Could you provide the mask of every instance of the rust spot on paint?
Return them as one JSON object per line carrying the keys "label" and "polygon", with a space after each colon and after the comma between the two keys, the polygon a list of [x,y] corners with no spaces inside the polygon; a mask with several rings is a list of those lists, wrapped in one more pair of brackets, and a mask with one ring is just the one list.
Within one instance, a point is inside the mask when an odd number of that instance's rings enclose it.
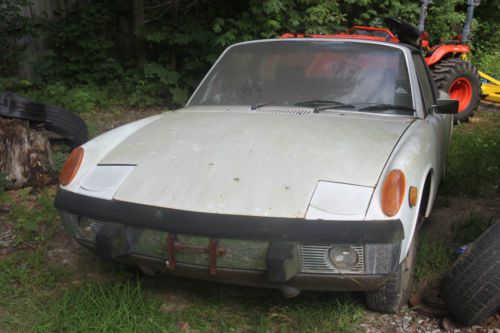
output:
{"label": "rust spot on paint", "polygon": [[240,181],[240,178],[239,177],[235,177],[234,176],[233,181],[238,182]]}

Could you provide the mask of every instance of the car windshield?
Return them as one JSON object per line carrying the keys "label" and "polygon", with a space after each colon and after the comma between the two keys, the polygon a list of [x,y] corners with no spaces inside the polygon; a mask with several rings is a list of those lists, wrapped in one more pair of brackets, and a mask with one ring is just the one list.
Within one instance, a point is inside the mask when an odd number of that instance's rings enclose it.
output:
{"label": "car windshield", "polygon": [[368,112],[388,112],[398,114],[413,114],[413,107],[409,77],[404,53],[400,49],[384,45],[343,41],[277,40],[240,44],[228,49],[205,78],[187,105],[251,105],[253,109],[268,105],[294,105],[304,107],[314,107],[316,111],[331,108],[343,108]]}

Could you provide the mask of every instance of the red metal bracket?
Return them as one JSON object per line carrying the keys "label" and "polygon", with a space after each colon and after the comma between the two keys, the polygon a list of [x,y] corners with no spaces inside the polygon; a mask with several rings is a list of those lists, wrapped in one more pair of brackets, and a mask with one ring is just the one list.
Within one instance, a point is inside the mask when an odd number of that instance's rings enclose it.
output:
{"label": "red metal bracket", "polygon": [[209,241],[209,272],[212,276],[216,274],[217,260],[217,244],[215,240],[211,239]]}
{"label": "red metal bracket", "polygon": [[208,246],[195,245],[176,243],[175,236],[174,234],[168,234],[167,239],[168,259],[168,263],[167,265],[170,270],[174,270],[176,265],[176,259],[175,255],[177,252],[200,253],[204,253],[208,254],[209,260],[209,272],[212,276],[216,274],[217,261],[217,257],[221,257],[226,254],[226,250],[223,248],[217,248],[217,241],[210,238]]}

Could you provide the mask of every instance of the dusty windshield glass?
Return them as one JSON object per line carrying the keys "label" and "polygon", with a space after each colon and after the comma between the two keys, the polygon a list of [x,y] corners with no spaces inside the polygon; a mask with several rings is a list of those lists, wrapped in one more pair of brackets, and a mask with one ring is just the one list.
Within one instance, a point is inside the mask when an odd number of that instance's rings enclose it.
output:
{"label": "dusty windshield glass", "polygon": [[188,105],[250,105],[255,106],[267,104],[292,105],[302,101],[332,101],[348,104],[352,109],[375,112],[386,111],[408,114],[408,110],[413,110],[409,78],[404,53],[396,48],[375,44],[347,42],[277,40],[269,42],[260,42],[238,45],[229,49],[202,83],[190,101]]}

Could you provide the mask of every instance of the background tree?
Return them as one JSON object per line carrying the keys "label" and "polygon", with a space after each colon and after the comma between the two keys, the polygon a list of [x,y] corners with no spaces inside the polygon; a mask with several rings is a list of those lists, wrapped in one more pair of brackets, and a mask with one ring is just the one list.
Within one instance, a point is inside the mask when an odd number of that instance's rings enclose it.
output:
{"label": "background tree", "polygon": [[[232,43],[262,38],[275,38],[286,32],[331,33],[342,31],[355,24],[383,26],[383,17],[396,16],[417,24],[420,0],[248,0],[234,1],[212,0],[95,0],[79,1],[59,18],[44,20],[36,30],[48,44],[48,49],[36,56],[33,62],[35,77],[27,84],[4,77],[13,75],[20,50],[14,41],[31,29],[30,23],[20,16],[20,9],[28,4],[22,0],[0,0],[0,41],[9,39],[7,52],[1,53],[0,74],[0,89],[13,89],[37,99],[82,111],[117,106],[182,105],[202,77],[223,49]],[[499,20],[500,2],[493,0],[483,0],[476,10],[472,37],[473,61],[491,74],[500,75],[498,46],[500,42]],[[466,0],[434,0],[427,19],[426,30],[430,33],[432,45],[447,40],[461,30],[465,19]],[[3,29],[9,29],[9,33],[2,33]]]}

